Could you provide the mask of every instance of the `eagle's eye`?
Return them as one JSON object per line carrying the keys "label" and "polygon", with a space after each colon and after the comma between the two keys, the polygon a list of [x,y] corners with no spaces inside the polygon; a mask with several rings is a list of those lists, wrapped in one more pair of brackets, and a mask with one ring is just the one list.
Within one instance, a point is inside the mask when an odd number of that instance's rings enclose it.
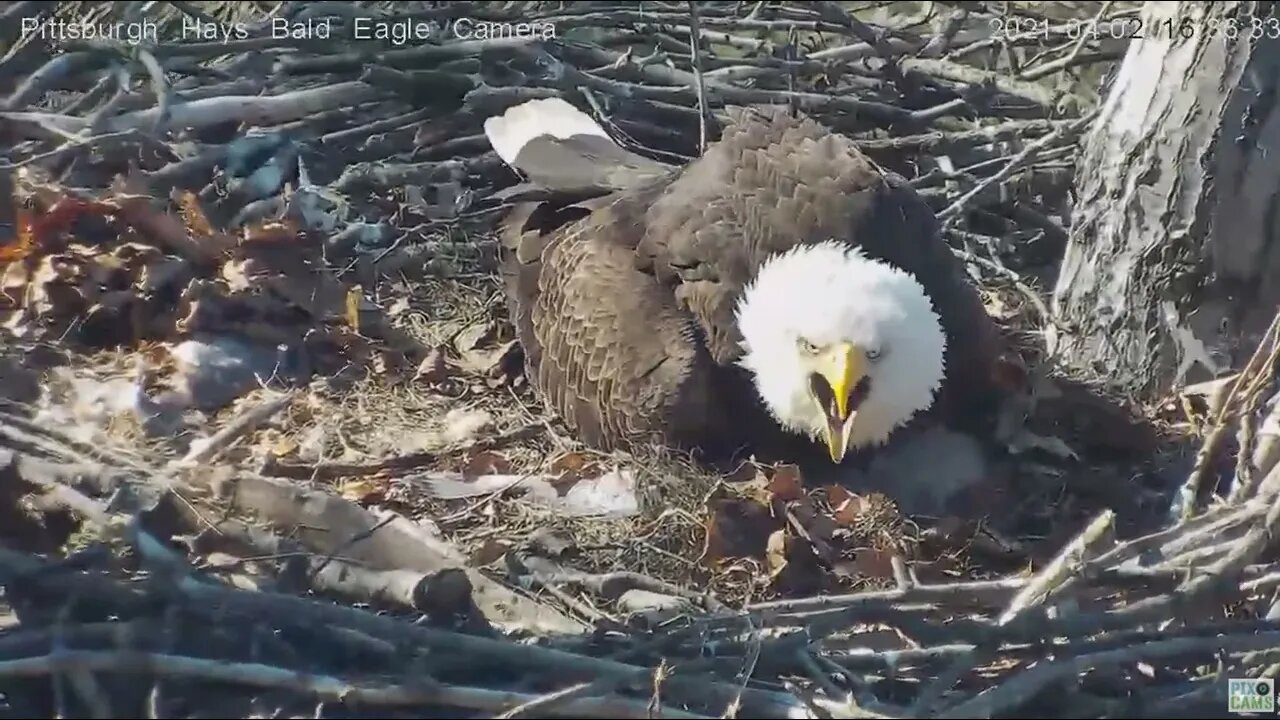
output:
{"label": "eagle's eye", "polygon": [[811,355],[817,355],[821,350],[813,343],[802,337],[798,339],[798,344],[802,351]]}
{"label": "eagle's eye", "polygon": [[865,351],[865,355],[867,359],[873,362],[881,358],[882,353],[881,349],[877,348],[870,348]]}

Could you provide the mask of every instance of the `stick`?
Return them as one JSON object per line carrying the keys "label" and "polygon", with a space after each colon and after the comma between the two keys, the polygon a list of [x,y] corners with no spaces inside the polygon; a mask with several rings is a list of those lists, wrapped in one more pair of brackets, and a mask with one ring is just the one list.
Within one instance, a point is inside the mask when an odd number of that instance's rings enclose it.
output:
{"label": "stick", "polygon": [[[911,120],[911,111],[884,102],[870,101],[825,93],[744,88],[717,82],[704,77],[707,102],[746,104],[762,103],[771,104],[797,103],[808,112],[841,111],[881,123],[891,123]],[[562,62],[567,73],[566,84],[581,81],[603,91],[629,98],[636,96],[668,100],[683,97],[696,99],[696,79],[692,73],[655,64],[643,65],[635,68],[645,82],[666,84],[666,88],[609,80],[573,68]],[[596,65],[611,65],[625,59],[621,54],[598,48],[576,47],[571,50],[574,55]]]}
{"label": "stick", "polygon": [[666,582],[639,573],[624,571],[617,571],[605,573],[588,573],[571,570],[561,570],[557,572],[539,573],[541,581],[556,583],[574,583],[582,585],[610,600],[616,600],[629,590],[637,589],[668,596],[672,596],[703,603],[713,612],[728,610],[724,605],[709,595],[684,589]]}
{"label": "stick", "polygon": [[[1066,56],[1033,68],[1024,69],[1017,74],[1020,79],[1032,81],[1042,78],[1055,72],[1069,68],[1077,61],[1091,33],[1081,30],[1071,50]],[[1114,4],[1112,0],[1104,2],[1090,23],[1084,27],[1100,27],[1103,18]]]}
{"label": "stick", "polygon": [[432,109],[419,109],[336,131],[325,134],[320,137],[321,144],[335,145],[349,141],[354,138],[360,138],[397,129],[430,118],[433,114]]}
{"label": "stick", "polygon": [[1192,637],[1142,643],[1133,646],[1044,662],[980,693],[976,697],[946,709],[934,717],[942,718],[988,718],[1017,708],[1051,683],[1077,675],[1095,667],[1174,657],[1190,653],[1237,652],[1272,648],[1280,643],[1280,632],[1214,637]]}
{"label": "stick", "polygon": [[1030,608],[1046,602],[1070,575],[1080,571],[1084,562],[1092,555],[1096,555],[1100,544],[1114,539],[1114,513],[1110,510],[1104,510],[1061,550],[1055,558],[1020,589],[1003,613],[997,618],[997,625],[1006,625],[1023,615]]}
{"label": "stick", "polygon": [[883,71],[901,91],[906,92],[912,89],[914,84],[909,81],[900,66],[894,49],[886,43],[877,31],[833,2],[820,2],[817,6],[821,15],[836,24],[844,26],[853,34],[872,48],[884,62]]}
{"label": "stick", "polygon": [[918,603],[942,603],[971,604],[1004,603],[1011,592],[1015,591],[1026,582],[1025,578],[1012,577],[996,580],[960,582],[934,585],[919,584],[910,588],[868,592],[756,603],[746,606],[745,610],[764,619],[782,617],[788,614],[806,611],[849,608],[856,605],[881,602]]}
{"label": "stick", "polygon": [[617,683],[611,680],[598,680],[589,682],[584,682],[553,692],[535,698],[499,714],[497,718],[506,719],[522,717],[532,713],[540,713],[544,715],[565,704],[594,692],[600,692]]}
{"label": "stick", "polygon": [[[347,463],[289,464],[272,463],[263,469],[264,474],[279,477],[309,480],[326,480],[344,476],[353,477],[371,475],[390,471],[399,472],[414,470],[437,462],[443,453],[420,452],[369,463]],[[480,439],[450,454],[460,455],[504,446],[508,444],[539,435],[546,430],[540,423],[531,423],[500,434]]]}
{"label": "stick", "polygon": [[460,614],[469,609],[472,588],[467,574],[460,569],[446,568],[433,574],[407,570],[380,570],[337,559],[312,557],[307,559],[308,573],[313,588],[341,596],[350,601],[416,611],[438,617]]}
{"label": "stick", "polygon": [[983,70],[941,59],[907,58],[900,61],[904,70],[955,82],[963,83],[975,87],[991,87],[1005,94],[1015,96],[1045,108],[1052,108],[1055,104],[1055,98],[1051,91],[1040,84],[1014,79],[997,72]]}
{"label": "stick", "polygon": [[1074,121],[1033,119],[1012,121],[969,130],[947,132],[943,131],[878,139],[854,141],[859,149],[865,151],[903,151],[940,154],[958,146],[970,146],[991,143],[1013,137],[1021,137],[1031,134],[1044,134],[1069,125]]}
{"label": "stick", "polygon": [[[226,96],[195,100],[173,107],[168,126],[176,128],[205,128],[230,122],[239,122],[254,125],[273,125],[303,118],[334,108],[354,105],[378,98],[379,90],[360,81],[350,81],[327,86],[291,91],[276,95],[260,96]],[[162,113],[159,107],[120,115],[104,123],[107,130],[139,129],[156,123]]]}
{"label": "stick", "polygon": [[293,401],[293,393],[286,392],[241,412],[221,429],[203,441],[192,442],[186,455],[176,465],[189,467],[212,460],[239,438],[251,432],[264,422],[288,406]]}
{"label": "stick", "polygon": [[90,71],[104,64],[109,55],[102,51],[79,51],[75,52],[57,54],[25,79],[0,105],[0,111],[16,111],[24,107],[48,89],[69,76]]}
{"label": "stick", "polygon": [[57,147],[45,152],[34,155],[16,163],[0,162],[0,170],[11,170],[60,158],[75,151],[94,148],[100,144],[115,140],[139,136],[137,130],[125,130],[123,131],[83,136],[68,140]]}
{"label": "stick", "polygon": [[954,38],[963,26],[969,15],[969,8],[960,7],[952,10],[944,22],[940,31],[921,48],[916,56],[927,58],[940,57],[945,54],[950,47]]}
{"label": "stick", "polygon": [[[40,657],[0,661],[0,677],[35,677],[73,670],[82,670],[190,678],[304,692],[330,701],[365,703],[383,706],[407,706],[435,704],[487,711],[497,711],[515,704],[527,703],[539,698],[528,694],[440,684],[418,676],[416,686],[402,685],[371,686],[353,684],[338,677],[308,673],[259,663],[228,662],[175,655],[124,650],[120,651],[67,651]],[[646,704],[621,698],[585,698],[568,700],[559,709],[564,715],[580,717],[612,717],[645,718],[649,716]],[[662,707],[663,716],[682,718],[700,718],[705,716]]]}
{"label": "stick", "polygon": [[1216,454],[1227,433],[1229,419],[1237,410],[1234,399],[1248,385],[1255,381],[1255,377],[1260,371],[1263,364],[1274,361],[1274,355],[1280,352],[1280,312],[1277,312],[1244,369],[1233,378],[1214,418],[1213,428],[1199,450],[1191,473],[1181,489],[1178,517],[1184,521],[1195,513],[1201,486],[1207,473],[1210,461]]}
{"label": "stick", "polygon": [[704,83],[701,53],[701,36],[698,7],[696,0],[690,0],[688,4],[690,15],[690,34],[692,53],[692,60],[699,117],[699,155],[704,154],[707,146],[707,116],[708,110]]}
{"label": "stick", "polygon": [[1025,148],[1012,158],[1001,170],[985,179],[938,214],[943,221],[953,221],[971,200],[983,192],[989,187],[1006,179],[1015,171],[1036,157],[1039,152],[1058,142],[1071,138],[1083,130],[1096,116],[1098,111],[1094,110],[1088,114],[1056,129],[1052,132],[1027,144]]}
{"label": "stick", "polygon": [[[1263,477],[1254,465],[1258,419],[1257,412],[1263,401],[1263,391],[1268,389],[1268,384],[1260,384],[1258,388],[1251,394],[1241,415],[1236,467],[1233,487],[1227,501],[1238,504],[1243,498],[1254,496]],[[1280,403],[1277,403],[1263,420],[1263,424],[1280,421]]]}
{"label": "stick", "polygon": [[[180,594],[186,612],[224,622],[250,621],[314,632],[319,628],[347,628],[403,648],[415,646],[451,659],[452,669],[473,665],[485,667],[495,664],[513,670],[522,670],[562,680],[568,674],[615,678],[622,682],[632,682],[652,672],[649,668],[542,646],[525,644],[499,638],[471,635],[405,622],[399,618],[371,613],[365,610],[269,592],[256,592],[206,583],[187,583],[173,589]],[[116,604],[119,610],[135,612],[154,605],[155,599],[143,593],[144,584],[134,583],[127,587],[97,574],[40,573],[47,564],[30,556],[0,548],[0,582],[11,582],[19,576],[25,588],[34,591],[60,587]],[[736,685],[701,677],[672,677],[666,684],[692,701],[721,702],[740,691]],[[786,715],[800,703],[786,693],[750,687],[745,690],[744,699],[763,712]],[[532,700],[532,696],[523,696],[518,702]]]}

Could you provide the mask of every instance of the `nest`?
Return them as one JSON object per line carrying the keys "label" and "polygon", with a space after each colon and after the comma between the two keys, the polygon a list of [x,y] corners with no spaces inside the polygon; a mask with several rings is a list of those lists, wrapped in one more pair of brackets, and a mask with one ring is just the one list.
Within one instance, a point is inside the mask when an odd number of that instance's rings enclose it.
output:
{"label": "nest", "polygon": [[[359,22],[553,26],[555,38],[437,34],[426,43],[340,42],[304,32],[272,37],[270,20],[250,4],[14,3],[4,18],[150,24],[156,43],[72,42],[34,34],[15,39],[0,67],[7,152],[0,197],[0,394],[0,693],[13,715],[292,716],[753,716],[1137,716],[1222,707],[1226,677],[1251,677],[1271,666],[1280,631],[1269,618],[1278,578],[1267,544],[1280,519],[1274,329],[1243,371],[1144,413],[1042,362],[1052,326],[1043,296],[1065,239],[1076,137],[1093,116],[1099,82],[1125,45],[1071,31],[1080,21],[1129,18],[1132,3],[1077,3],[1061,18],[1015,3],[1007,16],[980,7],[838,8],[826,3],[660,5],[351,3],[339,11],[286,2],[275,14],[300,28],[327,20],[342,34]],[[528,98],[569,97],[635,151],[679,163],[715,137],[726,104],[789,103],[852,137],[878,163],[905,176],[931,204],[1017,350],[1007,366],[1025,418],[999,440],[1018,452],[940,517],[913,512],[889,494],[808,481],[794,467],[747,464],[724,474],[658,448],[609,456],[579,446],[529,389],[494,269],[493,223],[505,209],[501,191],[516,181],[484,142],[482,120]],[[183,28],[232,28],[234,37],[179,36]]]}

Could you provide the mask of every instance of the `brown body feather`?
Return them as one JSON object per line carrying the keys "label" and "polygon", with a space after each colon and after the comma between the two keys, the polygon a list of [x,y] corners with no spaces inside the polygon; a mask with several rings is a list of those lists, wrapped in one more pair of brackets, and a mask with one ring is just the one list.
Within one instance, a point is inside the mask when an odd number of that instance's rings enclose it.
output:
{"label": "brown body feather", "polygon": [[[543,399],[587,445],[611,450],[654,441],[720,458],[735,450],[797,452],[810,447],[778,429],[761,405],[745,371],[735,365],[742,351],[734,311],[743,289],[765,258],[798,244],[837,238],[913,273],[928,290],[948,335],[947,376],[931,415],[962,423],[990,404],[997,333],[960,264],[941,239],[936,218],[920,197],[901,179],[881,172],[849,140],[808,119],[793,119],[783,111],[739,111],[718,142],[684,169],[664,168],[631,155],[617,167],[639,168],[632,183],[620,182],[615,172],[597,197],[576,204],[528,203],[510,215],[504,231],[502,263],[510,309],[526,356],[527,369]],[[524,171],[529,159],[522,150],[516,163]],[[577,193],[590,181],[566,184]]]}

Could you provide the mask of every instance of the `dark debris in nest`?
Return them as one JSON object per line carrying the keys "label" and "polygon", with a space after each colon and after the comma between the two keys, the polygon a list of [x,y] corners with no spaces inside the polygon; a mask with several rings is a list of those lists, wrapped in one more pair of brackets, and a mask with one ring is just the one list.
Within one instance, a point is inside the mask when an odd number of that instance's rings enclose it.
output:
{"label": "dark debris in nest", "polygon": [[[1,11],[0,134],[7,149],[0,198],[0,610],[0,714],[200,716],[720,716],[736,708],[744,716],[1136,716],[1223,705],[1214,672],[1238,677],[1274,663],[1276,567],[1266,540],[1279,524],[1272,343],[1236,388],[1175,397],[1153,423],[1044,368],[1041,355],[1053,328],[1043,298],[1065,239],[1076,137],[1088,121],[1100,78],[1125,45],[1070,33],[1076,19],[1052,17],[1038,31],[992,40],[993,6],[930,4],[917,15],[867,6],[854,17],[828,3],[714,3],[628,7],[599,3],[348,3],[336,23],[400,12],[446,24],[461,17],[555,23],[555,41],[453,38],[407,46],[270,38],[258,13],[214,3],[148,4],[165,34],[182,18],[244,24],[249,38],[215,42],[165,40],[130,51],[108,44],[60,46],[8,36],[22,18],[87,13],[107,5],[15,3]],[[726,104],[791,103],[853,137],[878,163],[905,176],[931,204],[1015,345],[1007,384],[1024,390],[999,439],[1013,460],[984,470],[946,514],[913,513],[889,491],[802,479],[792,467],[755,467],[721,477],[674,457],[607,457],[575,447],[536,407],[494,289],[492,227],[515,180],[482,137],[483,119],[530,98],[563,94],[634,149],[671,162],[699,152],[699,76],[712,140]],[[55,368],[113,363],[127,379],[56,413],[45,395]],[[1178,522],[1167,521],[1168,448],[1203,433],[1206,451],[1187,457]],[[147,444],[80,432],[105,406],[136,417]],[[371,455],[341,414],[355,406],[396,451]],[[1076,14],[1113,20],[1133,13],[1133,3],[1080,3]],[[471,289],[470,311],[440,290],[445,281]],[[300,21],[312,3],[283,3],[276,15]],[[408,436],[433,422],[429,447]],[[695,68],[691,32],[703,37]]]}

